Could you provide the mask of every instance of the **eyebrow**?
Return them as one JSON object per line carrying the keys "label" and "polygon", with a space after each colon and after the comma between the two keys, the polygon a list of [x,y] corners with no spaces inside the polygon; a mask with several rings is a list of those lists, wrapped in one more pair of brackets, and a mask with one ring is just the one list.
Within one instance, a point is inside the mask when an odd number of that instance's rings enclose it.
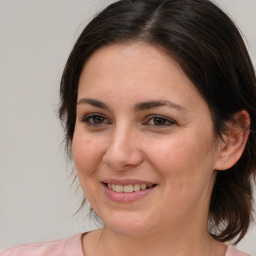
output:
{"label": "eyebrow", "polygon": [[[152,101],[148,101],[137,103],[135,106],[135,110],[138,112],[151,109],[163,106],[168,106],[168,107],[176,109],[180,111],[187,111],[187,109],[186,109],[182,106],[173,102],[166,100],[150,100]],[[110,109],[107,104],[104,103],[95,99],[85,98],[81,98],[77,103],[77,105],[84,104],[88,104],[99,108],[106,109]]]}
{"label": "eyebrow", "polygon": [[81,98],[83,99],[80,99],[77,103],[77,105],[84,104],[88,104],[96,107],[105,109],[109,109],[109,107],[104,103],[95,99]]}
{"label": "eyebrow", "polygon": [[135,106],[135,110],[138,111],[148,110],[154,108],[163,106],[167,106],[178,110],[181,111],[187,111],[184,107],[173,102],[166,100],[158,100],[154,101],[149,101],[138,103]]}

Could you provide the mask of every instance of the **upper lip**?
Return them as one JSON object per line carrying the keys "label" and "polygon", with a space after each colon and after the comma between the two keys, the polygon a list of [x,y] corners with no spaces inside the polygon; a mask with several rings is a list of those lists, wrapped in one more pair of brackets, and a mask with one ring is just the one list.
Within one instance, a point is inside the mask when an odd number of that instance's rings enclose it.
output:
{"label": "upper lip", "polygon": [[141,184],[152,185],[156,184],[156,183],[148,181],[136,179],[122,179],[112,178],[108,178],[101,181],[104,183],[106,183],[118,185],[124,185],[122,186],[133,184]]}

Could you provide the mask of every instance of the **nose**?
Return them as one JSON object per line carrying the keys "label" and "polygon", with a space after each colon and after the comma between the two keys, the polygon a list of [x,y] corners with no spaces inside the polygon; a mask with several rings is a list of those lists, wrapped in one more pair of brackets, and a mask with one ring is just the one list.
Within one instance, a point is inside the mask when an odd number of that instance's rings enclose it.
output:
{"label": "nose", "polygon": [[112,169],[118,171],[126,170],[133,167],[140,165],[143,160],[143,154],[140,148],[140,139],[136,132],[131,129],[129,129],[122,127],[116,127],[112,133],[112,136],[110,137],[108,146],[103,157],[103,161]]}

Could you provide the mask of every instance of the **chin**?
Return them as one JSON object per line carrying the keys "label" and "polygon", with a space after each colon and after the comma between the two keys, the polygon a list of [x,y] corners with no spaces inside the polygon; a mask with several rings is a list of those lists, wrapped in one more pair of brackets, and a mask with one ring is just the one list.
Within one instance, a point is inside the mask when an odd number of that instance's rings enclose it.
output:
{"label": "chin", "polygon": [[136,216],[136,214],[130,214],[115,216],[113,214],[110,219],[105,218],[104,225],[106,228],[120,235],[127,236],[136,236],[138,237],[144,235],[150,231],[152,222],[144,216]]}
{"label": "chin", "polygon": [[149,228],[148,227],[144,227],[140,225],[132,225],[132,226],[128,224],[123,224],[119,225],[115,225],[109,226],[107,227],[113,231],[111,232],[113,232],[119,235],[124,236],[128,236],[139,237],[145,235],[149,230]]}

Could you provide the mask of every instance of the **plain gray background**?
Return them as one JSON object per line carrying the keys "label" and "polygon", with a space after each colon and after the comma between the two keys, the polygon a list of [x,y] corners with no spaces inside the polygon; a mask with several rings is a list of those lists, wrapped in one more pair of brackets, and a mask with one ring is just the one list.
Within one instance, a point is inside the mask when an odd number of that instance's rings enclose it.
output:
{"label": "plain gray background", "polygon": [[[20,243],[35,242],[69,237],[76,233],[88,230],[94,227],[81,215],[72,216],[79,206],[80,194],[70,187],[72,178],[68,176],[73,164],[67,165],[62,143],[63,133],[56,114],[58,103],[58,88],[64,64],[75,41],[85,25],[94,15],[100,9],[112,1],[68,0],[0,0],[0,154],[1,158],[0,165],[0,248],[3,249]],[[217,3],[233,17],[243,33],[246,39],[250,54],[255,66],[256,60],[256,0],[218,0]],[[256,227],[253,223],[247,236],[237,247],[252,254],[256,255]]]}

